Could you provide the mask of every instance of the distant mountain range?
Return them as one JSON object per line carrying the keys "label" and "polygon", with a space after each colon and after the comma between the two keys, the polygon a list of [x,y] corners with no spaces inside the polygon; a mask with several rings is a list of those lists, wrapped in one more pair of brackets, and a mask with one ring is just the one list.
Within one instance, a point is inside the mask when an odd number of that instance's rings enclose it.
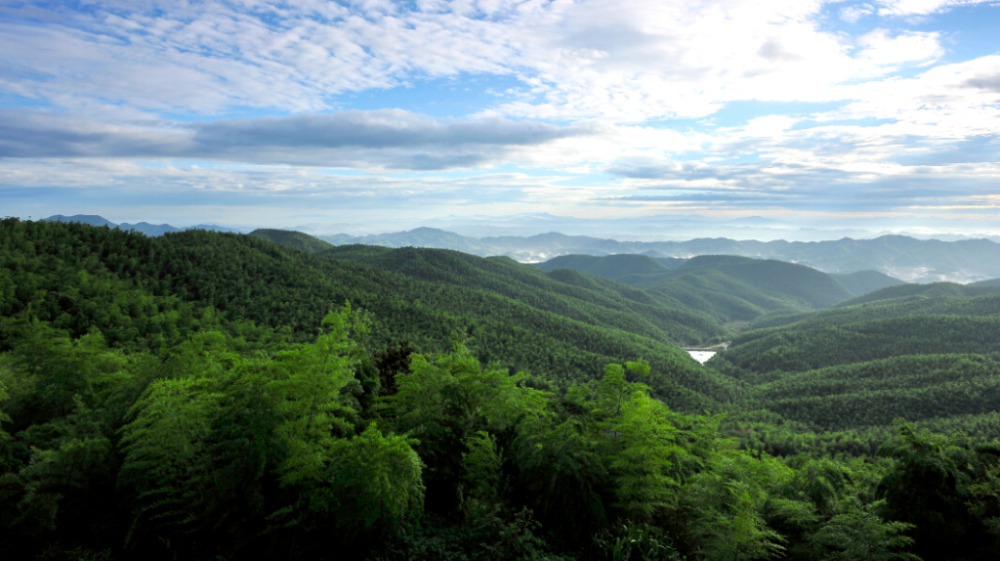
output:
{"label": "distant mountain range", "polygon": [[[404,232],[362,236],[342,234],[316,237],[284,230],[258,230],[258,236],[289,245],[286,240],[273,237],[295,235],[301,248],[312,254],[328,247],[319,240],[335,245],[361,244],[393,248],[418,247],[455,250],[478,256],[507,256],[521,262],[536,263],[567,255],[605,256],[639,254],[652,258],[667,268],[677,268],[688,258],[704,255],[729,255],[777,260],[800,264],[831,274],[846,275],[867,271],[880,273],[907,282],[987,282],[1000,277],[1000,244],[987,239],[975,239],[951,241],[921,240],[905,236],[889,235],[871,239],[845,238],[833,241],[803,242],[739,240],[724,238],[700,238],[687,241],[622,241],[584,236],[570,236],[555,232],[530,236],[497,236],[477,238],[439,229],[423,227]],[[229,232],[240,230],[209,224],[180,228],[165,224],[115,224],[97,215],[54,215],[45,220],[83,223],[137,231],[152,236],[189,229],[202,229]],[[841,284],[864,281],[860,279],[841,280]]]}
{"label": "distant mountain range", "polygon": [[541,262],[560,256],[573,254],[599,256],[622,254],[641,254],[652,258],[677,260],[702,255],[731,255],[778,260],[801,264],[829,273],[848,274],[864,271],[874,271],[909,282],[974,282],[1000,277],[1000,244],[986,239],[950,241],[924,240],[894,235],[858,240],[847,238],[833,241],[805,242],[735,240],[724,238],[704,238],[681,242],[668,241],[656,242],[622,241],[581,236],[569,236],[555,232],[526,237],[510,236],[475,238],[430,228],[419,228],[408,232],[363,236],[336,235],[319,237],[335,245],[362,244],[389,247],[425,247],[455,250],[481,256],[504,255],[523,262]]}
{"label": "distant mountain range", "polygon": [[[492,216],[485,215],[433,217],[414,223],[397,225],[398,231],[426,226],[477,238],[492,236],[530,236],[550,232],[605,238],[647,241],[683,241],[698,238],[726,238],[742,240],[762,240],[819,241],[844,238],[867,239],[889,234],[908,235],[924,239],[956,240],[985,238],[1000,242],[1000,230],[994,225],[959,219],[935,217],[860,218],[828,220],[783,215],[779,218],[756,216],[727,218],[688,214],[667,214],[620,217],[598,217],[582,218],[554,215],[542,212]],[[297,229],[317,234],[349,232],[355,235],[386,233],[383,224],[344,223],[331,230],[328,224],[314,222],[307,227]],[[917,232],[935,232],[930,235]]]}
{"label": "distant mountain range", "polygon": [[133,224],[126,223],[116,224],[98,215],[80,215],[66,216],[57,214],[44,219],[48,221],[65,222],[77,222],[95,226],[107,226],[111,228],[118,228],[124,230],[133,230],[151,236],[159,236],[166,233],[182,231],[192,229],[199,229],[215,231],[240,233],[240,230],[209,224],[201,224],[193,226],[179,228],[166,224],[155,225],[144,222]]}

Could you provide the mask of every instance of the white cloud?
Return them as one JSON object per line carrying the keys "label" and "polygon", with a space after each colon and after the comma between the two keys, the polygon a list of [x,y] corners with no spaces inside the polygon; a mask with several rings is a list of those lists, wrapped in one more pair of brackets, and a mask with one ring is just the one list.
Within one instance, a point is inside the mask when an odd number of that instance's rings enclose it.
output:
{"label": "white cloud", "polygon": [[962,6],[969,6],[987,3],[995,0],[876,0],[880,7],[878,11],[880,15],[904,16],[917,15],[927,15],[946,11],[952,8]]}
{"label": "white cloud", "polygon": [[802,119],[775,115],[751,119],[744,127],[741,127],[735,138],[750,137],[773,137],[778,136]]}
{"label": "white cloud", "polygon": [[905,32],[892,37],[888,30],[879,28],[858,38],[858,43],[861,47],[857,58],[868,61],[878,68],[892,68],[910,63],[929,64],[940,58],[944,55],[944,50],[939,41],[940,33],[912,32]]}
{"label": "white cloud", "polygon": [[849,6],[841,9],[840,14],[841,19],[849,23],[855,23],[862,18],[874,13],[874,7],[870,4],[861,4],[859,5]]}
{"label": "white cloud", "polygon": [[284,7],[249,1],[237,4],[149,2],[143,4],[101,3],[92,15],[49,10],[47,23],[41,26],[10,7],[1,29],[0,59],[5,65],[0,90],[80,106],[97,100],[163,112],[223,113],[232,107],[255,107],[300,112],[337,109],[338,96],[414,83],[426,78],[488,73],[518,77],[525,85],[513,98],[483,113],[566,120],[593,118],[638,122],[651,118],[706,116],[733,100],[814,101],[831,99],[833,85],[893,71],[902,64],[932,61],[942,54],[934,33],[884,33],[861,38],[859,51],[851,38],[820,28],[824,0],[781,0],[762,4],[731,0],[655,3],[637,0],[543,1],[497,1],[489,2],[419,2],[413,11],[389,2],[357,2],[347,6],[325,2],[306,2]]}
{"label": "white cloud", "polygon": [[221,3],[194,4],[166,2],[144,6],[101,4],[92,16],[77,14],[67,16],[53,9],[45,26],[22,20],[0,24],[0,56],[7,66],[8,81],[21,84],[23,92],[48,97],[71,92],[74,96],[104,99],[157,110],[179,110],[210,113],[241,105],[302,111],[331,107],[331,95],[388,87],[407,82],[412,71],[434,76],[468,72],[508,72],[502,65],[506,46],[498,43],[502,29],[452,14],[396,14],[392,3],[364,3],[357,14],[336,3],[304,3],[283,10],[247,1],[239,10]]}
{"label": "white cloud", "polygon": [[561,127],[530,121],[517,122],[499,118],[442,123],[427,117],[400,110],[380,110],[241,119],[226,119],[200,123],[155,122],[138,125],[109,124],[47,112],[0,112],[5,125],[0,131],[0,158],[65,157],[138,158],[194,158],[225,161],[371,169],[435,170],[484,166],[508,159],[529,159],[516,153],[565,138],[594,135],[595,127],[582,124]]}

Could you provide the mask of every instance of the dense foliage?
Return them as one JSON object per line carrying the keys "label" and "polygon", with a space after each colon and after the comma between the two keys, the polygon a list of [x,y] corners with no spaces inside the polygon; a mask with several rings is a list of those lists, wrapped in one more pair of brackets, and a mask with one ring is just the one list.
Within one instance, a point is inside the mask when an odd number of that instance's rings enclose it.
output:
{"label": "dense foliage", "polygon": [[[759,370],[753,361],[725,363],[722,375],[702,368],[675,349],[654,312],[665,309],[643,292],[585,276],[557,278],[505,259],[478,259],[447,252],[337,248],[333,256],[310,256],[257,238],[193,231],[158,238],[72,224],[42,224],[6,219],[0,226],[0,552],[4,559],[426,559],[677,560],[994,559],[1000,545],[1000,448],[988,429],[964,437],[956,430],[996,421],[997,357],[981,336],[960,354],[902,353],[799,371]],[[960,330],[991,317],[943,315]],[[704,405],[733,410],[733,420],[697,410]],[[920,333],[900,325],[901,341]],[[901,404],[896,410],[880,405],[891,396]],[[789,345],[785,354],[796,357],[802,341]],[[897,415],[920,423],[890,425]]]}
{"label": "dense foliage", "polygon": [[[4,289],[0,294],[0,308],[7,317],[30,309],[38,318],[70,329],[76,337],[97,326],[113,347],[126,347],[149,329],[173,338],[174,332],[149,324],[142,302],[157,304],[160,322],[168,311],[176,317],[178,337],[191,330],[206,312],[221,322],[271,327],[281,336],[300,342],[312,339],[330,302],[348,302],[372,316],[372,338],[384,346],[397,339],[408,339],[419,349],[434,352],[446,350],[453,330],[470,335],[479,358],[485,362],[500,360],[510,368],[545,375],[546,382],[563,388],[589,377],[609,362],[646,357],[657,373],[649,383],[659,395],[677,408],[693,411],[715,408],[732,398],[731,382],[700,367],[670,341],[718,336],[723,330],[705,319],[669,309],[642,292],[619,285],[583,287],[553,279],[539,271],[504,258],[484,259],[447,251],[403,249],[393,259],[400,271],[358,264],[357,253],[379,248],[337,248],[339,259],[315,257],[253,237],[194,230],[153,238],[72,223],[22,222],[10,219],[3,222]],[[106,307],[115,297],[123,301]],[[100,302],[91,301],[100,290]]]}
{"label": "dense foliage", "polygon": [[[720,323],[746,322],[767,314],[823,309],[856,295],[834,276],[805,266],[780,261],[755,259],[725,255],[703,255],[686,260],[671,267],[646,255],[612,255],[600,257],[570,255],[555,258],[538,266],[544,270],[572,269],[628,284],[644,290],[662,303],[675,308],[708,315]],[[871,275],[840,277],[856,289],[872,286],[883,287],[895,280],[870,271]]]}
{"label": "dense foliage", "polygon": [[329,243],[299,232],[294,231],[271,229],[256,229],[248,235],[269,241],[283,246],[292,248],[312,254],[321,252],[335,246]]}

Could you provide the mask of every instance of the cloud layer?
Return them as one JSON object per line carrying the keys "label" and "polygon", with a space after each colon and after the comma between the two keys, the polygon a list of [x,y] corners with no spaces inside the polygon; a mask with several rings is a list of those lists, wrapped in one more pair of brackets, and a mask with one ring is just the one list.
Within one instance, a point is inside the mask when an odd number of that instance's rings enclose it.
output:
{"label": "cloud layer", "polygon": [[[651,2],[635,0],[418,0],[407,4],[376,0],[276,3],[260,0],[189,3],[146,1],[0,3],[0,177],[7,188],[27,190],[75,185],[97,198],[87,185],[126,184],[137,193],[185,192],[193,205],[204,192],[299,193],[305,206],[324,190],[382,207],[408,190],[453,209],[534,210],[541,206],[564,213],[689,211],[762,213],[828,211],[997,213],[1000,53],[980,48],[963,22],[998,16],[1000,9],[991,2],[968,0],[878,0],[855,2],[818,0]],[[342,179],[341,173],[356,173],[365,179]]]}
{"label": "cloud layer", "polygon": [[379,110],[240,119],[225,119],[202,123],[162,122],[127,125],[72,119],[59,115],[5,111],[0,114],[6,124],[0,132],[0,158],[180,158],[311,166],[406,169],[444,169],[484,165],[503,161],[518,149],[540,145],[559,139],[592,134],[594,128],[580,125],[558,126],[536,122],[519,122],[499,118],[443,123],[402,110]]}

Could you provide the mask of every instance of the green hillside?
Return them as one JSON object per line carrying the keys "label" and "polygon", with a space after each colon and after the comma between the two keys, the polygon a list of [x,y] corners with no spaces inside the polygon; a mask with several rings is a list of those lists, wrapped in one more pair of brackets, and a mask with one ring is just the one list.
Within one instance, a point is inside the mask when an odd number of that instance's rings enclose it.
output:
{"label": "green hillside", "polygon": [[725,359],[738,367],[756,372],[767,373],[774,371],[797,372],[835,365],[863,362],[896,356],[955,353],[969,353],[986,354],[1000,351],[1000,316],[977,317],[929,314],[910,317],[871,320],[842,324],[815,323],[790,329],[779,330],[761,337],[755,334],[746,338],[736,338],[731,346],[724,354]]}
{"label": "green hillside", "polygon": [[548,272],[559,269],[569,269],[629,284],[635,284],[637,280],[645,276],[665,274],[669,269],[655,259],[644,255],[628,254],[619,254],[601,257],[582,255],[571,255],[561,256],[536,265],[541,269]]}
{"label": "green hillside", "polygon": [[836,274],[830,275],[856,296],[861,296],[886,287],[904,284],[904,281],[900,280],[876,271],[869,270],[846,274]]}
{"label": "green hillside", "polygon": [[933,297],[907,297],[880,301],[870,304],[864,303],[847,307],[836,306],[830,309],[814,312],[775,314],[764,316],[748,324],[746,331],[737,336],[736,341],[744,342],[761,337],[772,332],[777,328],[794,325],[795,330],[820,325],[840,325],[876,319],[907,317],[931,314],[939,315],[994,316],[1000,313],[1000,291],[993,291],[980,296],[962,297],[945,296]]}
{"label": "green hillside", "polygon": [[709,338],[721,336],[725,332],[708,317],[669,308],[643,292],[627,286],[591,277],[591,281],[584,283],[567,279],[560,280],[505,257],[481,258],[450,250],[403,248],[393,250],[358,245],[340,247],[323,252],[323,257],[352,262],[402,274],[421,281],[454,286],[486,290],[530,305],[536,308],[596,325],[620,329],[660,340],[671,340],[686,344],[697,344]]}
{"label": "green hillside", "polygon": [[567,268],[627,283],[645,291],[667,306],[709,316],[719,323],[746,322],[769,313],[780,312],[797,312],[826,308],[855,295],[832,276],[801,265],[772,260],[763,260],[731,256],[700,256],[689,259],[671,269],[651,258],[640,255],[615,255],[599,257],[573,255],[556,258],[537,266],[544,270]]}
{"label": "green hillside", "polygon": [[682,264],[688,260],[684,258],[668,257],[653,257],[656,261],[670,269],[675,269],[682,265]]}
{"label": "green hillside", "polygon": [[[501,258],[485,259],[443,250],[387,249],[363,246],[330,249],[343,258],[310,256],[252,236],[189,231],[152,238],[75,224],[14,222],[3,232],[12,264],[24,258],[32,265],[14,269],[15,282],[7,285],[3,308],[13,315],[31,307],[46,314],[39,318],[70,327],[78,337],[94,326],[116,339],[120,321],[81,299],[79,286],[66,288],[67,278],[78,284],[76,268],[108,280],[99,281],[140,289],[153,298],[175,298],[195,305],[186,312],[197,317],[206,306],[218,311],[226,321],[245,321],[287,331],[295,341],[313,338],[326,311],[347,301],[373,318],[373,338],[383,347],[404,338],[424,352],[446,351],[452,331],[470,335],[471,344],[483,362],[500,361],[511,369],[524,370],[558,387],[593,378],[608,362],[647,359],[656,376],[649,382],[670,405],[685,410],[716,409],[717,400],[729,400],[730,383],[694,362],[672,339],[689,335],[698,339],[722,332],[708,320],[665,308],[638,291],[589,290],[554,280],[534,268]],[[51,243],[37,244],[31,240],[50,238],[72,249],[53,257]],[[361,264],[363,254],[393,265],[399,271]],[[32,283],[49,286],[51,290],[33,290]],[[54,258],[59,267],[44,264]]]}
{"label": "green hillside", "polygon": [[294,231],[270,229],[256,229],[248,235],[312,254],[318,253],[335,246],[332,244],[300,232]]}
{"label": "green hillside", "polygon": [[[728,375],[752,385],[744,402],[738,407],[737,424],[754,435],[749,441],[762,449],[787,453],[818,446],[828,450],[852,450],[872,454],[893,430],[892,421],[901,418],[940,430],[959,431],[987,440],[1000,436],[996,405],[1000,395],[1000,376],[996,362],[1000,352],[1000,293],[994,292],[976,296],[954,296],[983,292],[952,284],[928,285],[906,285],[878,290],[871,302],[808,313],[764,317],[749,326],[757,328],[734,337],[730,347],[707,363]],[[843,431],[834,440],[809,440],[811,431]],[[787,423],[787,428],[779,432],[770,427]]]}
{"label": "green hillside", "polygon": [[830,275],[802,265],[774,260],[764,260],[730,256],[699,256],[689,260],[675,271],[675,275],[695,274],[710,271],[718,271],[777,298],[795,301],[802,305],[817,309],[829,307],[848,298],[851,294]]}
{"label": "green hillside", "polygon": [[839,303],[836,307],[845,307],[871,303],[880,303],[900,302],[904,300],[945,296],[960,297],[970,297],[993,293],[1000,291],[1000,285],[963,285],[954,283],[943,282],[927,284],[904,284],[885,288]]}
{"label": "green hillside", "polygon": [[780,414],[786,418],[807,424],[815,430],[831,431],[890,425],[897,417],[913,421],[969,415],[982,415],[995,412],[1000,401],[1000,366],[995,357],[972,354],[931,354],[895,357],[801,372],[753,388],[752,395],[755,405]]}

